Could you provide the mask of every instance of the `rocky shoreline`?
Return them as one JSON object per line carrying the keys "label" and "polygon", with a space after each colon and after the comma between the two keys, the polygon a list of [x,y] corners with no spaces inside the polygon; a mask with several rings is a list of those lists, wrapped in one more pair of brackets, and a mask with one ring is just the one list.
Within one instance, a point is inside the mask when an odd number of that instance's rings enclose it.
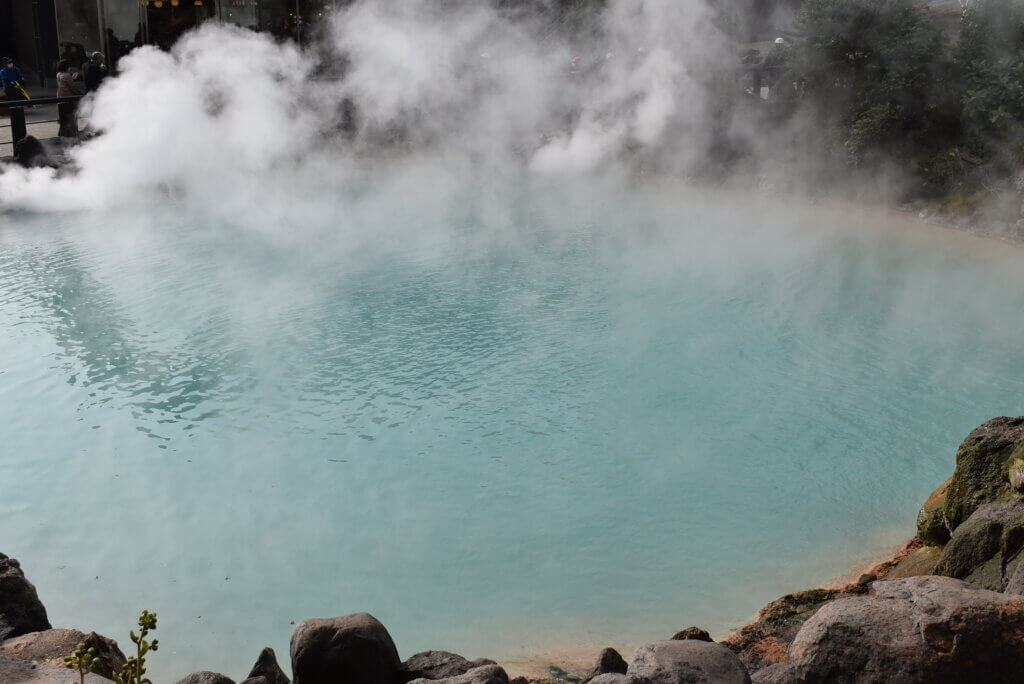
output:
{"label": "rocky shoreline", "polygon": [[[610,647],[597,654],[594,666],[586,673],[554,672],[551,678],[510,677],[500,665],[489,659],[472,660],[444,651],[425,651],[402,661],[386,627],[366,612],[298,623],[290,642],[291,681],[279,666],[273,649],[263,648],[242,684],[519,684],[574,681],[596,684],[673,684],[707,682],[777,684],[803,682],[1017,682],[1024,667],[1024,472],[1024,417],[990,419],[970,433],[957,451],[955,473],[928,498],[918,515],[916,536],[852,583],[789,594],[767,604],[754,619],[717,644],[700,628],[690,627],[665,640],[643,644],[627,660]],[[78,676],[60,665],[80,642],[95,650],[99,667],[84,679],[90,684],[106,684],[127,660],[115,641],[99,635],[68,629],[52,629],[36,591],[16,561],[0,553],[0,683],[65,684]],[[217,672],[196,672],[176,684],[235,684],[234,680]]]}

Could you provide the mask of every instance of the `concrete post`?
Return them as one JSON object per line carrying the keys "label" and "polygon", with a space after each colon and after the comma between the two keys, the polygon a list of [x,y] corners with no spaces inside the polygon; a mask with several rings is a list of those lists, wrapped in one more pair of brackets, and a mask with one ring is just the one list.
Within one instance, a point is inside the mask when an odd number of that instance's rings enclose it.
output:
{"label": "concrete post", "polygon": [[27,136],[27,128],[25,118],[25,112],[24,107],[9,107],[9,113],[11,128],[12,142],[15,144]]}

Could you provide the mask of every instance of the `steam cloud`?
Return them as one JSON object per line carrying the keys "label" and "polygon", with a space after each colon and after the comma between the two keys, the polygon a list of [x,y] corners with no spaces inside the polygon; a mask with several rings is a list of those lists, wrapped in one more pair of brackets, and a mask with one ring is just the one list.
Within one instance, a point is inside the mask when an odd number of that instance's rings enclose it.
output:
{"label": "steam cloud", "polygon": [[467,0],[449,2],[360,0],[337,13],[319,44],[305,50],[244,29],[208,23],[183,38],[169,53],[143,46],[121,60],[119,77],[109,80],[83,108],[99,135],[73,150],[74,172],[6,167],[0,174],[0,207],[42,211],[99,208],[144,201],[156,191],[210,211],[259,222],[317,220],[317,203],[357,178],[376,172],[393,181],[416,163],[432,170],[434,184],[441,169],[481,172],[493,177],[509,173],[587,173],[645,163],[680,172],[703,159],[715,117],[707,97],[709,65],[722,60],[729,41],[713,27],[707,3],[670,0],[611,0],[589,29],[573,32],[551,26],[551,13],[496,8]]}

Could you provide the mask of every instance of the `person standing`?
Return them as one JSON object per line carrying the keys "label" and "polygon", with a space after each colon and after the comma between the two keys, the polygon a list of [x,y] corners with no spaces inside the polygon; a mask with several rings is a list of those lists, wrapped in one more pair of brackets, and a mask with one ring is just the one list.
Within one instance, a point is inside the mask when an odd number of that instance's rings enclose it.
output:
{"label": "person standing", "polygon": [[9,57],[4,57],[0,62],[0,87],[7,99],[14,100],[28,99],[28,95],[23,84],[23,75],[20,69],[15,66],[13,60]]}
{"label": "person standing", "polygon": [[[81,96],[83,93],[75,82],[76,77],[81,75],[72,73],[69,60],[59,60],[57,67],[57,97]],[[59,125],[60,125],[58,135],[63,138],[70,137],[77,137],[79,132],[77,122],[77,102],[71,101],[57,104]]]}
{"label": "person standing", "polygon": [[82,68],[86,94],[95,91],[107,74],[107,67],[104,56],[101,52],[96,51],[92,53],[89,61]]}

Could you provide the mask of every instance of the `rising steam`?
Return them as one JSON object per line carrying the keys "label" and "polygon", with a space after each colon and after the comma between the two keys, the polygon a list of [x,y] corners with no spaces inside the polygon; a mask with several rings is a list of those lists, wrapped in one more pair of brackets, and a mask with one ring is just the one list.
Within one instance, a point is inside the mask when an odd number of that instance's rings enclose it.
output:
{"label": "rising steam", "polygon": [[6,167],[0,175],[0,206],[36,210],[100,208],[138,201],[155,192],[226,215],[295,220],[296,200],[323,197],[369,169],[426,162],[435,178],[444,170],[485,169],[490,176],[511,172],[583,173],[645,163],[682,171],[704,158],[715,116],[708,103],[708,66],[724,56],[728,42],[713,26],[706,3],[669,0],[612,0],[588,32],[571,32],[551,23],[551,13],[502,10],[479,2],[381,1],[361,0],[338,12],[319,43],[307,50],[244,29],[208,23],[183,38],[169,53],[143,46],[121,60],[119,77],[109,80],[83,108],[98,136],[73,149],[73,172]]}

